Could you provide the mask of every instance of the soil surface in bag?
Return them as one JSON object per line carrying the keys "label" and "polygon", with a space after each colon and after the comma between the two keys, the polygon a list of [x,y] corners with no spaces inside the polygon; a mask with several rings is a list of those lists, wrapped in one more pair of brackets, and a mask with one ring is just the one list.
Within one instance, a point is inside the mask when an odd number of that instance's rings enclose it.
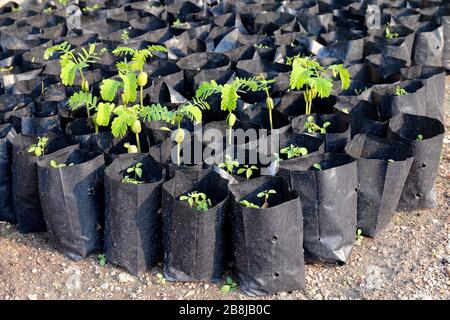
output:
{"label": "soil surface in bag", "polygon": [[385,139],[370,135],[358,134],[347,145],[345,149],[346,153],[357,159],[358,173],[358,228],[361,229],[363,235],[373,237],[385,228],[391,220],[396,210],[403,187],[411,166],[413,158],[412,150],[403,143]]}
{"label": "soil surface in bag", "polygon": [[[18,224],[19,231],[23,233],[46,231],[46,226],[41,207],[36,164],[40,157],[35,156],[35,154],[28,152],[30,146],[38,142],[38,137],[34,136],[19,134],[12,139],[12,181],[13,203],[14,210]],[[44,150],[44,155],[49,154],[63,148],[75,143],[66,137],[59,135],[47,134],[43,136],[50,138]]]}
{"label": "soil surface in bag", "polygon": [[280,135],[280,152],[279,156],[282,160],[281,164],[282,163],[288,164],[291,161],[295,161],[296,157],[289,158],[288,150],[281,151],[285,148],[293,147],[306,148],[307,153],[303,156],[307,156],[325,152],[325,145],[323,140],[319,138],[306,134],[300,133],[287,133]]}
{"label": "soil surface in bag", "polygon": [[[108,261],[124,268],[134,275],[139,275],[158,262],[162,256],[162,233],[161,204],[161,187],[165,176],[163,167],[147,156],[141,155],[136,155],[126,158],[120,158],[113,161],[105,171],[105,251]],[[141,162],[142,178],[137,177],[139,184],[121,182],[126,175],[134,179],[134,173],[127,173],[128,169]]]}
{"label": "soil surface in bag", "polygon": [[[357,162],[348,155],[327,153],[307,157],[291,165],[289,169],[280,168],[279,174],[287,179],[291,189],[297,191],[301,200],[304,223],[304,239],[305,259],[306,263],[319,263],[344,264],[350,256],[354,244],[357,222]],[[321,169],[317,169],[313,164],[319,165]]]}
{"label": "soil surface in bag", "polygon": [[[304,115],[306,112],[306,106],[304,98],[304,91],[292,91],[282,96],[279,105],[276,106],[276,109],[289,116],[291,120],[298,116]],[[311,109],[311,113],[315,113],[328,114],[333,112],[333,106],[336,102],[336,97],[332,96],[327,98],[315,99]]]}
{"label": "soil surface in bag", "polygon": [[434,185],[437,175],[441,153],[444,134],[445,130],[443,125],[440,121],[431,118],[400,113],[389,121],[388,137],[403,142],[413,150],[414,158],[413,162],[402,192],[397,209],[399,211],[410,211],[419,209],[436,207],[437,203],[435,187]]}
{"label": "soil surface in bag", "polygon": [[[276,174],[277,159],[274,154],[267,153],[261,153],[260,150],[254,149],[248,149],[243,146],[231,146],[224,145],[224,148],[222,152],[217,154],[211,155],[212,156],[204,161],[208,164],[213,165],[213,170],[219,174],[231,184],[235,184],[249,180],[258,178],[262,175],[268,175],[272,176]],[[207,147],[204,152],[205,154],[209,151]],[[321,140],[317,139],[320,144],[322,144]]]}
{"label": "soil surface in bag", "polygon": [[[280,291],[289,291],[303,289],[305,284],[303,248],[303,223],[302,210],[299,197],[296,192],[289,190],[287,182],[281,177],[269,177],[265,176],[235,185],[229,187],[234,201],[231,223],[233,270],[238,279],[240,287],[247,295],[262,295],[273,294]],[[246,200],[261,207],[265,201],[256,195],[261,192],[273,189],[277,194],[272,194],[268,201],[269,207],[265,209],[248,208],[240,204],[240,201]]]}
{"label": "soil surface in bag", "polygon": [[[312,114],[310,115],[304,115],[297,117],[292,120],[292,128],[294,132],[303,133],[322,139],[325,143],[325,152],[333,152],[338,153],[343,152],[344,147],[350,139],[351,135],[348,115],[344,114],[329,114],[325,115],[319,114]],[[309,117],[313,117],[312,121],[320,127],[323,128],[325,123],[330,123],[325,129],[326,133],[320,133],[319,129],[309,132],[307,127],[305,127]]]}
{"label": "soil surface in bag", "polygon": [[[129,142],[132,145],[137,146],[136,134],[130,132],[122,138],[115,138],[113,141],[113,146],[106,150],[105,151],[105,161],[107,166],[114,160],[123,156],[128,156],[127,150],[124,145]],[[141,153],[144,154],[149,152],[150,144],[149,140],[147,136],[143,130],[139,135],[139,139],[141,146]]]}
{"label": "soil surface in bag", "polygon": [[0,221],[16,222],[16,218],[14,213],[12,199],[12,187],[11,164],[11,145],[10,141],[14,136],[16,134],[11,124],[0,124]]}
{"label": "soil surface in bag", "polygon": [[[158,163],[163,164],[166,168],[168,179],[172,178],[177,171],[198,171],[203,169],[204,165],[201,157],[201,153],[195,152],[196,148],[202,149],[203,147],[200,141],[195,141],[195,138],[189,139],[185,138],[180,147],[180,155],[181,163],[179,166],[175,163],[172,162],[172,158],[177,160],[177,143],[168,138],[157,145],[150,147],[149,153],[151,157],[155,159]],[[185,152],[190,153],[189,157],[190,159],[189,163],[183,163]]]}
{"label": "soil surface in bag", "polygon": [[[71,147],[69,147],[43,157],[38,162],[39,189],[43,214],[52,240],[66,255],[75,260],[79,260],[102,248],[102,239],[104,204],[103,175],[104,165],[104,159],[102,155],[98,156],[94,154]],[[66,166],[59,168],[55,168],[50,164],[51,160]]]}
{"label": "soil surface in bag", "polygon": [[[163,184],[162,199],[164,266],[164,276],[169,280],[176,281],[219,281],[222,277],[225,260],[224,253],[224,222],[228,207],[228,192],[227,181],[211,170],[204,170],[200,171],[176,171],[174,178]],[[212,205],[206,212],[197,211],[195,207],[191,208],[186,201],[179,200],[181,196],[194,191],[205,193],[207,198],[211,199]]]}

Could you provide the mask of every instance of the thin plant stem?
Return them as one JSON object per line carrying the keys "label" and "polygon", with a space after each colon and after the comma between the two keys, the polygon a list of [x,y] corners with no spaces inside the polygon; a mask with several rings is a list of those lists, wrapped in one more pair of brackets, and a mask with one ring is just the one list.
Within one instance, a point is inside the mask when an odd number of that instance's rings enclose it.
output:
{"label": "thin plant stem", "polygon": [[[181,143],[178,143],[177,141],[177,166],[180,166],[181,164]],[[177,121],[177,130],[180,130],[181,128],[181,118],[178,118]]]}
{"label": "thin plant stem", "polygon": [[272,114],[272,109],[269,109],[269,115],[270,129],[273,130]]}
{"label": "thin plant stem", "polygon": [[140,152],[141,154],[141,147],[140,142],[139,133],[134,134],[136,135],[136,142],[139,154]]}
{"label": "thin plant stem", "polygon": [[181,144],[179,143],[177,143],[177,166],[180,166],[181,164],[181,158],[180,160],[181,154]]}
{"label": "thin plant stem", "polygon": [[[232,127],[233,126],[229,125],[229,139],[228,143],[231,147],[232,143]],[[231,110],[229,113],[229,116],[231,116]]]}
{"label": "thin plant stem", "polygon": [[[86,103],[86,109],[88,118],[91,118],[89,107],[88,103],[87,105]],[[85,82],[85,78],[82,70],[80,70],[80,74],[82,79],[82,85]]]}

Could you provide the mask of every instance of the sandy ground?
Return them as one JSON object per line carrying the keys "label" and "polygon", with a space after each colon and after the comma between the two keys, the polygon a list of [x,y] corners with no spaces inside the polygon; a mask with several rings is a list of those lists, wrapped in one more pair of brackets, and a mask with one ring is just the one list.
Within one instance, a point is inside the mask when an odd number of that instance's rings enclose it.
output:
{"label": "sandy ground", "polygon": [[[289,293],[281,293],[259,299],[450,299],[450,188],[450,132],[450,77],[447,77],[446,116],[446,124],[447,130],[437,184],[439,205],[437,209],[405,213],[398,213],[388,228],[376,239],[364,238],[360,246],[356,246],[348,264],[341,267],[310,265],[306,266],[306,290]],[[239,289],[225,295],[219,291],[223,283],[216,284],[200,283],[172,283],[160,284],[156,275],[161,272],[161,266],[157,267],[140,277],[134,277],[111,265],[100,266],[96,254],[80,262],[75,262],[56,251],[49,242],[46,234],[21,235],[13,225],[0,222],[0,299],[206,299],[252,299],[242,294]]]}

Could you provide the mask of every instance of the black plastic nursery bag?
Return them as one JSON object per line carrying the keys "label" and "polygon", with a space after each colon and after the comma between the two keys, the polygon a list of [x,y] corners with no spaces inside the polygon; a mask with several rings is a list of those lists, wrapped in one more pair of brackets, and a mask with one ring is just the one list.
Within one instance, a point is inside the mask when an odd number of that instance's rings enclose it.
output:
{"label": "black plastic nursery bag", "polygon": [[[136,155],[128,157],[115,159],[105,170],[105,251],[108,261],[124,268],[129,272],[135,275],[139,275],[155,264],[159,260],[162,250],[162,240],[161,197],[161,187],[165,176],[163,167],[147,156],[143,155]],[[142,163],[142,179],[137,179],[143,183],[136,184],[121,182],[125,176],[133,177],[135,173],[127,173],[127,169],[137,164]]]}
{"label": "black plastic nursery bag", "polygon": [[14,213],[12,199],[12,187],[11,166],[12,162],[11,157],[11,147],[10,140],[15,136],[15,132],[11,124],[0,124],[0,221],[4,221],[15,222],[16,218]]}
{"label": "black plastic nursery bag", "polygon": [[365,134],[365,133],[383,137],[387,134],[388,121],[381,118],[378,105],[371,103],[367,101],[359,101],[354,106],[344,102],[335,107],[342,112],[350,114],[350,121],[351,135],[354,136],[357,134]]}
{"label": "black plastic nursery bag", "polygon": [[414,159],[403,189],[398,205],[397,210],[402,211],[408,211],[426,208],[434,208],[437,204],[437,198],[434,184],[437,177],[442,146],[445,129],[442,123],[438,120],[426,117],[400,113],[389,121],[388,137],[403,142],[413,150]]}
{"label": "black plastic nursery bag", "polygon": [[346,147],[345,151],[352,157],[357,159],[358,173],[358,228],[362,229],[362,234],[367,236],[374,237],[388,225],[392,218],[396,210],[401,193],[412,163],[413,157],[412,150],[404,144],[397,141],[385,139],[370,135],[358,134],[353,139]]}
{"label": "black plastic nursery bag", "polygon": [[23,134],[32,135],[41,135],[47,133],[47,132],[60,133],[62,132],[60,122],[59,116],[37,117],[20,117],[12,116],[11,122],[13,123],[17,131]]}
{"label": "black plastic nursery bag", "polygon": [[446,75],[445,68],[438,67],[417,66],[401,69],[402,76],[406,79],[412,80],[416,79],[421,81],[424,85],[426,97],[426,111],[424,115],[428,117],[434,118],[444,122],[444,109],[445,87],[445,79]]}
{"label": "black plastic nursery bag", "polygon": [[442,55],[442,59],[443,67],[444,67],[448,70],[450,70],[450,11],[442,17],[443,32],[444,38],[444,43]]}
{"label": "black plastic nursery bag", "polygon": [[[12,139],[12,181],[13,203],[14,210],[18,224],[19,231],[23,233],[46,231],[46,226],[41,207],[36,164],[39,159],[35,154],[28,152],[30,145],[38,143],[38,137],[34,136],[19,134]],[[73,144],[71,140],[59,135],[45,134],[44,136],[49,138],[48,142],[44,150],[44,154],[48,154]]]}
{"label": "black plastic nursery bag", "polygon": [[[42,210],[51,238],[55,243],[66,255],[75,260],[80,260],[95,251],[101,249],[101,236],[103,221],[103,177],[104,161],[103,157],[73,147],[69,147],[46,156],[38,161],[39,190],[41,195]],[[53,160],[60,164],[66,164],[64,168],[55,168],[49,163]]]}
{"label": "black plastic nursery bag", "polygon": [[[261,295],[274,294],[280,291],[289,291],[303,289],[305,284],[303,248],[303,225],[302,210],[298,193],[289,190],[287,182],[281,177],[269,177],[265,176],[239,184],[230,186],[234,201],[231,224],[233,255],[233,270],[238,279],[240,287],[247,295]],[[276,194],[269,198],[269,208],[265,209],[250,208],[243,206],[238,202],[245,200],[261,206],[264,201],[263,197],[258,199],[257,194],[266,190],[275,190]]]}
{"label": "black plastic nursery bag", "polygon": [[[228,194],[227,181],[211,170],[203,170],[201,171],[176,171],[174,178],[163,184],[162,199],[164,266],[164,275],[168,280],[189,281],[217,281],[221,279],[224,265],[224,221],[228,205]],[[190,208],[187,202],[178,200],[181,196],[194,191],[205,193],[212,202],[212,207],[206,212],[197,211],[195,207]]]}
{"label": "black plastic nursery bag", "polygon": [[[335,264],[344,264],[350,256],[354,242],[357,223],[357,162],[349,156],[343,154],[325,153],[304,158],[295,163],[291,164],[289,168],[280,168],[279,174],[286,178],[292,190],[297,191],[301,200],[304,223],[304,239],[305,261],[311,263],[321,262]],[[320,165],[321,170],[313,167],[314,163]]]}
{"label": "black plastic nursery bag", "polygon": [[418,30],[415,35],[415,38],[413,54],[413,60],[416,65],[433,66],[442,66],[442,58],[444,47],[444,33],[443,26],[438,24],[434,22],[430,22],[425,25]]}

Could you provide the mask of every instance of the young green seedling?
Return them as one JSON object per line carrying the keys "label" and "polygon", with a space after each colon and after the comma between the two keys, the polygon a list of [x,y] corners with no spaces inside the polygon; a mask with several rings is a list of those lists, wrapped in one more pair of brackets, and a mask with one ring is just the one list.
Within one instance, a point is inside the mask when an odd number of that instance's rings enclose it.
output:
{"label": "young green seedling", "polygon": [[209,209],[212,205],[211,199],[207,198],[206,194],[204,193],[200,193],[196,191],[191,192],[187,194],[189,195],[183,195],[178,198],[182,201],[186,201],[192,209],[195,205],[195,207],[197,211],[205,212],[209,210]]}
{"label": "young green seedling", "polygon": [[268,208],[269,206],[269,197],[274,194],[276,194],[276,191],[272,189],[268,190],[265,190],[257,194],[257,197],[260,198],[264,198],[264,202],[261,208],[264,209]]}
{"label": "young green seedling", "polygon": [[[99,104],[96,121],[101,126],[108,126],[112,114],[116,115],[111,125],[112,132],[115,137],[123,137],[126,133],[129,127],[136,137],[136,141],[138,152],[141,152],[141,148],[139,135],[142,130],[140,119],[144,115],[152,112],[147,109],[156,108],[163,108],[159,105],[144,106],[143,101],[143,88],[147,85],[148,79],[148,74],[142,70],[148,58],[153,57],[153,52],[164,52],[167,50],[162,46],[158,45],[154,45],[140,50],[124,47],[118,47],[112,53],[117,56],[132,55],[132,62],[125,60],[116,64],[120,81],[112,79],[103,80],[100,89],[102,99],[108,102]],[[122,103],[116,107],[113,102],[119,90],[121,89],[121,96]],[[137,96],[137,88],[140,87],[140,105],[136,104],[132,107],[128,107],[129,103],[135,103]]]}
{"label": "young green seedling", "polygon": [[260,209],[261,207],[257,205],[246,200],[244,200],[240,201],[240,203],[241,205],[249,208]]}
{"label": "young green seedling", "polygon": [[364,91],[368,90],[367,85],[366,87],[358,89],[354,89],[355,94],[358,96],[364,92]]}
{"label": "young green seedling", "polygon": [[68,166],[69,167],[74,165],[74,163],[69,163],[71,164],[67,165],[64,163],[58,164],[57,161],[53,160],[50,161],[50,166],[53,168],[58,168],[56,169],[63,168],[64,168]]}
{"label": "young green seedling", "polygon": [[417,135],[416,140],[417,141],[422,141],[424,138],[422,134],[418,134],[420,135]]}
{"label": "young green seedling", "polygon": [[48,7],[46,8],[42,11],[45,15],[46,14],[51,13],[54,9],[52,7]]}
{"label": "young green seedling", "polygon": [[227,277],[224,285],[220,288],[220,292],[226,294],[232,291],[233,291],[237,288],[237,284],[235,283],[231,277]]}
{"label": "young green seedling", "polygon": [[225,155],[225,162],[218,165],[219,168],[226,168],[226,171],[230,174],[234,173],[234,169],[239,167],[239,163],[237,160],[233,160],[230,155]]}
{"label": "young green seedling", "polygon": [[142,178],[142,172],[143,174],[142,167],[143,164],[139,162],[140,163],[137,163],[133,166],[129,168],[128,168],[126,172],[129,174],[134,174],[134,177],[131,177],[127,175],[123,178],[121,182],[123,183],[134,184],[141,184],[144,182],[137,180],[140,178]]}
{"label": "young green seedling", "polygon": [[320,164],[321,163],[317,163],[313,164],[313,167],[318,170],[320,170],[318,171],[322,170],[322,168]]}
{"label": "young green seedling", "polygon": [[156,3],[150,2],[152,3],[149,3],[145,6],[147,9],[158,8],[161,6],[160,3]]}
{"label": "young green seedling", "polygon": [[[67,41],[46,49],[44,53],[44,59],[47,60],[51,58],[54,53],[60,53],[61,55],[59,60],[61,68],[60,75],[62,82],[65,86],[72,86],[75,80],[76,74],[79,73],[81,77],[81,91],[74,93],[70,98],[68,103],[71,110],[75,110],[85,106],[88,118],[91,118],[91,110],[97,110],[97,97],[93,96],[90,92],[89,84],[85,77],[83,70],[95,63],[99,60],[101,55],[107,50],[104,48],[98,52],[96,50],[96,44],[90,44],[88,50],[81,48],[81,51],[76,52]],[[98,126],[94,117],[94,121],[96,133],[98,133]]]}
{"label": "young green seedling", "polygon": [[220,85],[214,80],[207,82],[203,82],[196,91],[196,97],[205,100],[212,95],[217,93],[221,93],[221,110],[228,112],[228,115],[226,121],[229,128],[229,146],[232,142],[232,129],[237,119],[234,113],[237,106],[237,101],[240,96],[238,93],[249,91],[255,92],[263,89],[264,85],[255,78],[246,79],[236,78],[233,82]]}
{"label": "young green seedling", "polygon": [[309,57],[302,57],[298,55],[287,59],[287,64],[292,65],[292,71],[290,75],[290,90],[300,90],[305,86],[304,98],[306,105],[306,114],[310,114],[312,109],[312,102],[316,97],[325,98],[330,96],[333,88],[333,84],[332,77],[340,77],[342,89],[348,89],[351,83],[350,76],[348,69],[344,68],[342,64],[332,65],[325,67],[321,66],[319,62]]}
{"label": "young green seedling", "polygon": [[359,246],[362,245],[363,238],[362,234],[362,230],[361,229],[357,229],[356,235],[355,244]]}
{"label": "young green seedling", "polygon": [[292,144],[291,145],[280,150],[281,155],[282,154],[286,154],[287,158],[290,159],[296,158],[300,156],[304,156],[308,154],[308,150],[307,149],[303,147],[299,147]]}
{"label": "young green seedling", "polygon": [[35,155],[35,156],[39,157],[45,154],[45,148],[48,142],[49,138],[45,137],[38,137],[38,143],[36,144],[31,145],[28,150],[29,153],[34,153]]}
{"label": "young green seedling", "polygon": [[158,273],[156,274],[157,280],[157,282],[161,285],[166,285],[167,283],[167,281],[163,275],[164,274]]}
{"label": "young green seedling", "polygon": [[127,142],[125,143],[124,144],[124,148],[127,149],[127,153],[131,154],[135,153],[139,153],[138,148],[134,145],[131,144]]}
{"label": "young green seedling", "polygon": [[185,22],[183,22],[179,19],[177,18],[172,24],[173,27],[175,27],[179,26],[184,23]]}
{"label": "young green seedling", "polygon": [[257,48],[266,49],[271,48],[267,45],[263,44],[254,44],[254,47]]}
{"label": "young green seedling", "polygon": [[387,39],[391,39],[398,38],[399,34],[397,33],[391,33],[390,26],[390,25],[388,22],[386,25],[385,32],[385,36]]}
{"label": "young green seedling", "polygon": [[125,29],[122,31],[121,38],[124,42],[125,41],[129,40],[129,35],[128,30]]}
{"label": "young green seedling", "polygon": [[251,176],[252,176],[254,171],[259,170],[259,168],[255,165],[243,165],[243,168],[238,169],[237,173],[240,174],[241,174],[245,173],[246,179],[249,180]]}
{"label": "young green seedling", "polygon": [[315,133],[319,133],[323,134],[327,133],[326,128],[331,125],[331,123],[329,122],[325,122],[321,127],[314,122],[314,118],[312,116],[308,116],[307,120],[304,125],[304,129],[308,131],[307,132],[312,134]]}
{"label": "young green seedling", "polygon": [[400,96],[407,95],[408,93],[405,89],[399,86],[397,86],[395,90],[395,94],[396,96]]}
{"label": "young green seedling", "polygon": [[[143,88],[147,85],[148,79],[148,74],[142,70],[148,59],[154,57],[154,52],[167,52],[167,50],[164,46],[160,45],[151,45],[144,49],[135,49],[127,47],[119,47],[115,49],[112,53],[117,56],[121,56],[128,55],[132,56],[131,68],[138,73],[136,80],[137,84],[140,88],[140,103],[143,108]],[[113,91],[118,85],[113,83],[112,88],[105,87],[104,90]],[[108,97],[115,96],[115,91],[114,93],[110,92]],[[106,101],[112,101],[111,99]]]}
{"label": "young green seedling", "polygon": [[83,12],[92,12],[96,11],[96,10],[101,8],[102,7],[98,4],[96,4],[92,6],[86,6],[83,8],[82,9]]}
{"label": "young green seedling", "polygon": [[13,66],[4,66],[0,67],[0,72],[8,72],[13,70]]}
{"label": "young green seedling", "polygon": [[269,114],[269,117],[270,129],[273,130],[273,120],[272,111],[274,108],[274,104],[273,100],[270,95],[269,88],[270,84],[275,82],[275,79],[270,80],[266,80],[263,74],[261,72],[256,79],[260,82],[260,86],[264,91],[266,95],[266,106],[268,110]]}
{"label": "young green seedling", "polygon": [[104,266],[107,264],[107,259],[105,254],[100,254],[97,256],[99,265],[103,267]]}
{"label": "young green seedling", "polygon": [[[96,63],[100,59],[100,55],[106,51],[105,48],[97,52],[95,43],[90,44],[88,50],[81,48],[81,51],[76,52],[67,41],[46,49],[44,53],[44,59],[47,60],[51,58],[55,53],[61,53],[60,60],[59,60],[61,68],[60,75],[63,85],[70,86],[74,84],[76,74],[79,73],[81,77],[81,87],[83,92],[89,92],[89,84],[85,77],[83,70],[87,68],[92,64]],[[88,116],[89,114],[89,108],[87,108]]]}

